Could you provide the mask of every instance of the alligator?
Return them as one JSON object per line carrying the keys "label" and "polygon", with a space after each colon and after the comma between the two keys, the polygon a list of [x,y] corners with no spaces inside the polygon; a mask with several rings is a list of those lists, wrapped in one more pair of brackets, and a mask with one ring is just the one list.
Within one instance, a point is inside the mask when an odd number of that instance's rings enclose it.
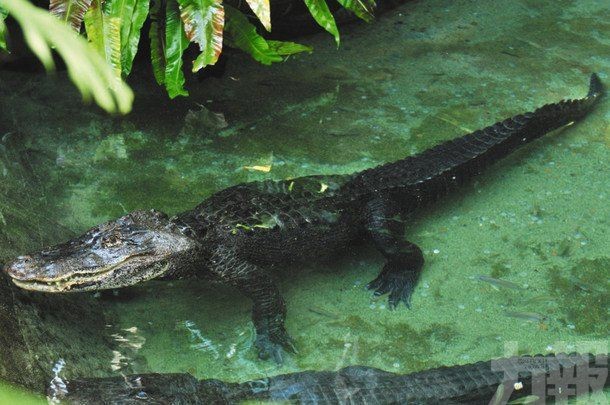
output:
{"label": "alligator", "polygon": [[415,244],[404,239],[405,218],[419,207],[428,205],[483,171],[488,166],[511,152],[551,131],[572,123],[584,117],[603,95],[603,85],[596,74],[591,74],[588,94],[582,99],[560,101],[508,119],[456,139],[442,143],[419,154],[352,174],[342,175],[315,175],[284,180],[271,180],[238,184],[215,193],[193,209],[170,217],[156,210],[134,212],[92,228],[79,237],[32,254],[20,256],[4,267],[16,285],[25,289],[44,292],[93,291],[130,286],[151,279],[177,279],[187,277],[199,277],[233,286],[253,301],[252,317],[256,332],[255,344],[261,359],[272,358],[281,364],[285,351],[295,352],[295,348],[285,328],[286,306],[277,286],[265,267],[276,265],[286,266],[328,258],[359,240],[370,240],[386,259],[382,272],[366,286],[377,296],[388,294],[389,307],[395,309],[401,302],[408,306],[424,262],[422,250]]}
{"label": "alligator", "polygon": [[572,353],[503,358],[471,364],[438,368],[402,375],[364,366],[351,366],[335,371],[307,371],[281,375],[240,383],[230,383],[209,379],[200,381],[187,373],[161,374],[156,373],[100,378],[86,378],[67,381],[62,389],[50,388],[47,394],[52,403],[88,404],[93,403],[116,404],[139,404],[143,402],[161,404],[235,404],[247,401],[264,401],[295,404],[381,404],[502,404],[526,397],[532,402],[545,399],[564,400],[596,391],[610,386],[607,354],[596,355]]}

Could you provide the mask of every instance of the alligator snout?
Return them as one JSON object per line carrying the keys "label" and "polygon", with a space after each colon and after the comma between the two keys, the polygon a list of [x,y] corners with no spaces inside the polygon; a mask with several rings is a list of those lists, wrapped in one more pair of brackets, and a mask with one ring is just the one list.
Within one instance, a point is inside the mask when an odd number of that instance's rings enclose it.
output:
{"label": "alligator snout", "polygon": [[28,255],[18,257],[13,261],[6,265],[3,270],[13,279],[21,281],[51,281],[62,276],[62,269],[60,265],[51,261],[46,261],[39,258]]}
{"label": "alligator snout", "polygon": [[35,266],[35,260],[30,255],[18,256],[14,261],[4,266],[3,270],[11,277],[17,279],[22,280],[26,280],[34,278],[35,274],[32,270]]}

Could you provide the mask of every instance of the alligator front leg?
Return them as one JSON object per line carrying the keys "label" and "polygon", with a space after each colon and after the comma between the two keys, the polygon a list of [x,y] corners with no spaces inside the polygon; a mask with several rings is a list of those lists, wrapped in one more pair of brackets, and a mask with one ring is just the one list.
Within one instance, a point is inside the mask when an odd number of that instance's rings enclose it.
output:
{"label": "alligator front leg", "polygon": [[253,301],[253,321],[256,331],[256,339],[255,344],[258,349],[258,356],[262,359],[272,358],[278,363],[282,363],[283,349],[294,353],[295,349],[291,339],[286,330],[284,324],[286,313],[286,307],[283,299],[276,284],[264,270],[242,258],[241,259],[233,248],[219,247],[210,260],[209,268],[222,282],[232,285]]}
{"label": "alligator front leg", "polygon": [[397,208],[397,204],[387,197],[381,196],[367,203],[367,212],[366,223],[368,231],[377,249],[383,254],[387,261],[378,277],[367,285],[367,289],[374,290],[374,296],[380,296],[389,292],[389,303],[390,309],[396,308],[401,301],[409,308],[412,293],[419,277],[424,261],[423,254],[418,246],[404,239],[404,224]]}

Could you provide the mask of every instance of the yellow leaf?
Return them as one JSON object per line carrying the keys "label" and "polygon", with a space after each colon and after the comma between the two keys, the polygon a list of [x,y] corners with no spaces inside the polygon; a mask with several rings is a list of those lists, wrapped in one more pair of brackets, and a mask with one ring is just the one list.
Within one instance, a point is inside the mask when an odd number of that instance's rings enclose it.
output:
{"label": "yellow leaf", "polygon": [[243,168],[247,170],[257,171],[266,172],[270,172],[272,167],[271,165],[255,165],[253,166],[244,166]]}
{"label": "yellow leaf", "polygon": [[270,6],[269,0],[246,0],[246,1],[254,13],[259,19],[267,31],[271,31]]}

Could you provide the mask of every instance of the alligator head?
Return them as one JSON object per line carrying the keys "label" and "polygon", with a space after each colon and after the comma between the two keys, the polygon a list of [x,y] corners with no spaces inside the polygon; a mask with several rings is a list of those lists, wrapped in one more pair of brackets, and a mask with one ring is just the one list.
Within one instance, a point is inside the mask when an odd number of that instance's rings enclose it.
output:
{"label": "alligator head", "polygon": [[66,242],[30,255],[21,256],[4,268],[17,286],[29,290],[50,292],[85,291],[118,288],[128,286],[147,280],[163,276],[175,270],[177,264],[189,259],[199,243],[187,236],[163,213],[151,209],[151,211],[135,211],[116,220],[94,227],[81,236]]}

